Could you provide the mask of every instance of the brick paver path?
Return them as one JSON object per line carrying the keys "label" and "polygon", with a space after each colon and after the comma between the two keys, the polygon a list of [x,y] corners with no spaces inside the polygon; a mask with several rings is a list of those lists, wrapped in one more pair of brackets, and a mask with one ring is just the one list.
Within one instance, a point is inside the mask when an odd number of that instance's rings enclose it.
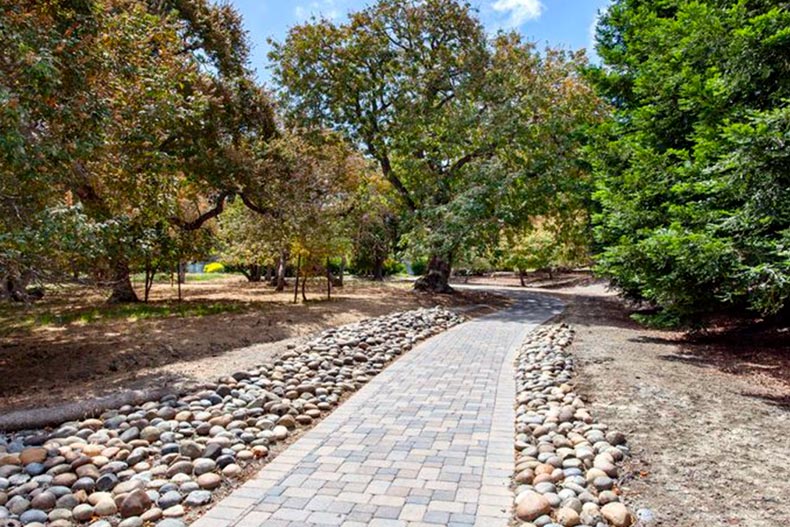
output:
{"label": "brick paver path", "polygon": [[197,527],[363,526],[382,527],[456,526],[506,527],[513,496],[508,487],[513,470],[513,431],[515,390],[512,367],[516,349],[530,330],[562,309],[556,300],[521,293],[514,307],[467,322],[421,343],[381,373],[265,467],[255,477],[230,494],[193,525]]}

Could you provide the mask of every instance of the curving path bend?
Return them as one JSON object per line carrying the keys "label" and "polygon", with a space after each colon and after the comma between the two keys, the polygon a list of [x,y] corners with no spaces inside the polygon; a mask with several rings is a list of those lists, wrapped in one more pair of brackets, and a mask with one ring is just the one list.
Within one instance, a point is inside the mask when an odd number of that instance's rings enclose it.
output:
{"label": "curving path bend", "polygon": [[513,434],[515,387],[512,367],[516,350],[528,332],[562,310],[562,304],[555,299],[511,290],[507,292],[517,301],[506,309],[459,325],[422,343],[400,358],[245,483],[192,524],[196,527],[294,527],[298,526],[389,527],[467,526],[507,527],[513,497],[509,487],[513,470]]}

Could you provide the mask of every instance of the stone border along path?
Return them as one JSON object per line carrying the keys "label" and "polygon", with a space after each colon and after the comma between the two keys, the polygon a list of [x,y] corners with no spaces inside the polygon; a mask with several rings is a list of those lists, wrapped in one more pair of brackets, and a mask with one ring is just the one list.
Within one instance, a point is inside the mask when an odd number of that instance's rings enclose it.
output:
{"label": "stone border along path", "polygon": [[185,527],[182,518],[209,504],[217,490],[236,486],[244,476],[243,467],[255,468],[255,459],[268,456],[268,446],[287,438],[296,427],[310,427],[313,421],[338,405],[342,396],[363,386],[397,356],[412,348],[413,344],[462,321],[458,315],[440,308],[403,312],[326,330],[304,345],[290,349],[272,363],[227,377],[180,398],[170,394],[158,401],[106,411],[97,418],[68,422],[53,430],[30,430],[7,435],[0,432],[0,527],[43,527],[72,527],[76,523],[89,523],[91,527],[140,527],[145,524],[160,527]]}
{"label": "stone border along path", "polygon": [[[573,337],[573,332],[566,324],[543,326],[529,335],[521,347],[516,360],[516,383],[517,387],[515,429],[516,469],[514,479],[516,488],[515,517],[520,527],[573,527],[579,525],[599,527],[630,527],[636,518],[621,502],[617,481],[618,471],[617,463],[630,453],[624,435],[594,421],[581,398],[575,393],[571,384],[573,376],[573,357],[565,351]],[[647,509],[640,509],[636,515],[639,527],[648,527],[654,524],[653,513]]]}
{"label": "stone border along path", "polygon": [[192,527],[290,527],[303,526],[384,527],[457,526],[506,527],[512,519],[513,428],[515,387],[512,366],[519,345],[530,330],[561,311],[561,304],[552,298],[512,292],[517,302],[508,309],[461,324],[423,343],[380,374],[302,438],[197,521]]}

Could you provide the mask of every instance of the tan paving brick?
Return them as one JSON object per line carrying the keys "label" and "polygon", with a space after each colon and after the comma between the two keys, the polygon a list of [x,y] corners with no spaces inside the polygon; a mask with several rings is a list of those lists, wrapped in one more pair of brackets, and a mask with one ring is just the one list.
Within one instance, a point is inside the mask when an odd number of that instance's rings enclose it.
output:
{"label": "tan paving brick", "polygon": [[197,527],[265,527],[323,525],[350,527],[418,527],[442,525],[473,525],[481,527],[506,527],[510,519],[513,429],[515,386],[512,366],[517,348],[528,331],[560,310],[555,301],[523,294],[525,301],[500,312],[461,324],[420,344],[372,380],[263,469],[193,524]]}

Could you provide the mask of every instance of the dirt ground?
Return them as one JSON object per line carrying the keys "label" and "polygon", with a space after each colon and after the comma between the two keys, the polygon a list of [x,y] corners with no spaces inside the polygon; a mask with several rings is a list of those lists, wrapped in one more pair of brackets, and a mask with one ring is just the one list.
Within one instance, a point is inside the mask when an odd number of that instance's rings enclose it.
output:
{"label": "dirt ground", "polygon": [[[539,275],[528,278],[529,289],[554,296],[566,302],[566,311],[557,318],[572,325],[577,333],[570,350],[576,359],[576,383],[600,422],[626,433],[633,452],[619,485],[626,502],[635,510],[649,507],[662,527],[778,527],[790,524],[790,331],[747,331],[692,338],[680,332],[649,330],[633,321],[626,306],[602,283],[583,273],[549,278]],[[519,286],[518,278],[503,276],[494,279],[471,277],[466,283],[480,285]]]}
{"label": "dirt ground", "polygon": [[[142,391],[165,387],[175,390],[188,384],[213,381],[218,377],[268,361],[285,349],[286,345],[323,329],[393,312],[437,305],[464,309],[481,304],[500,305],[506,300],[495,295],[477,293],[431,296],[412,292],[406,283],[375,283],[348,280],[344,289],[336,288],[331,301],[322,300],[323,287],[317,284],[308,294],[308,303],[292,304],[292,293],[275,293],[268,285],[247,283],[243,278],[234,277],[217,281],[188,283],[183,288],[184,301],[179,305],[172,301],[173,289],[167,284],[154,284],[150,306],[153,311],[172,308],[207,314],[199,316],[116,317],[110,316],[87,322],[79,316],[113,309],[102,304],[106,291],[68,288],[47,296],[45,301],[0,318],[5,327],[0,342],[0,414],[33,407],[38,410],[133,390]],[[18,322],[43,315],[66,323],[55,322],[20,328]]]}
{"label": "dirt ground", "polygon": [[577,332],[571,351],[577,359],[577,381],[600,421],[626,433],[633,453],[628,472],[620,484],[627,502],[635,508],[651,508],[663,527],[710,527],[717,526],[776,527],[790,523],[790,338],[780,333],[764,340],[756,336],[716,339],[710,342],[691,342],[681,333],[647,330],[632,321],[623,305],[599,284],[578,286],[552,291],[569,304],[561,318],[571,324]]}
{"label": "dirt ground", "polygon": [[[651,508],[662,527],[776,527],[790,524],[790,339],[787,332],[768,336],[745,334],[694,342],[677,332],[647,330],[632,321],[623,303],[584,273],[549,280],[538,275],[529,279],[531,289],[562,298],[568,307],[560,318],[574,326],[577,335],[571,350],[577,360],[577,384],[601,422],[627,433],[633,454],[619,485],[626,500],[634,509]],[[429,297],[408,292],[408,284],[350,285],[332,301],[290,305],[290,295],[274,295],[267,287],[234,282],[189,284],[185,290],[187,302],[234,302],[232,311],[198,317],[171,317],[143,320],[116,319],[80,324],[44,326],[34,330],[5,333],[0,348],[0,409],[57,403],[65,399],[84,398],[128,388],[203,381],[271,359],[290,343],[323,328],[389,312],[440,303],[466,309],[480,302],[494,306],[502,303],[502,298],[473,291],[450,297]],[[518,285],[518,278],[502,277],[493,280],[469,279],[469,284]],[[157,303],[173,293],[164,286],[155,286]]]}

